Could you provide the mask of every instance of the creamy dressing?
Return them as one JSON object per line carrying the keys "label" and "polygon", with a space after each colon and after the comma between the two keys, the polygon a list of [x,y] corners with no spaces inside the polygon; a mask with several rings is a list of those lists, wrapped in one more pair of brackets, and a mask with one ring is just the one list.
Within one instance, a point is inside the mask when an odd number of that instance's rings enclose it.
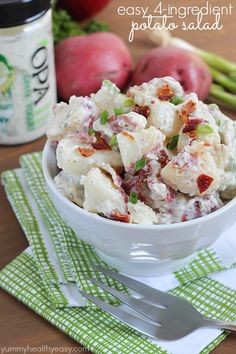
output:
{"label": "creamy dressing", "polygon": [[48,10],[43,16],[36,20],[27,24],[8,28],[0,28],[0,144],[16,144],[31,141],[43,135],[46,130],[46,125],[48,120],[52,114],[52,108],[56,101],[56,91],[53,42],[51,24],[51,10]]}

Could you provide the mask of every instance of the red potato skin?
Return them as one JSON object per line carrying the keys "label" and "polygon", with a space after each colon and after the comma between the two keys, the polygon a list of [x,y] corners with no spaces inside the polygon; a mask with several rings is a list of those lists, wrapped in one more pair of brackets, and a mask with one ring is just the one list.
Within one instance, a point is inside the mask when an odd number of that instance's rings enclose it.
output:
{"label": "red potato skin", "polygon": [[139,61],[133,72],[132,81],[132,85],[139,85],[145,82],[147,82],[156,77],[170,76],[179,81],[186,93],[194,92],[197,93],[200,100],[204,100],[207,96],[212,82],[212,76],[207,66],[200,57],[189,51],[176,47],[161,47],[159,48],[155,48],[147,52]]}
{"label": "red potato skin", "polygon": [[57,4],[57,8],[64,9],[68,11],[69,13],[75,20],[80,21],[93,17],[94,15],[100,11],[108,4],[110,0],[58,0]]}
{"label": "red potato skin", "polygon": [[73,95],[82,96],[88,96],[92,93],[96,92],[100,87],[103,80],[108,79],[115,83],[119,88],[123,89],[129,80],[132,66],[132,60],[128,49],[122,40],[114,34],[106,32],[99,32],[85,36],[78,36],[70,37],[60,42],[55,49],[56,74],[57,78],[57,86],[59,95],[62,99],[67,100]]}

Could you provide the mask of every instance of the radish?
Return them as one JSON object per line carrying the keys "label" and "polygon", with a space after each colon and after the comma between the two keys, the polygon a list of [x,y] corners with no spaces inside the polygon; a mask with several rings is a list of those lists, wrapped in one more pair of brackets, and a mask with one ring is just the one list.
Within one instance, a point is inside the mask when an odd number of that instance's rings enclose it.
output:
{"label": "radish", "polygon": [[210,88],[210,95],[209,97],[212,101],[225,106],[228,108],[235,110],[236,108],[236,63],[226,59],[216,54],[199,48],[180,38],[173,36],[170,31],[162,29],[164,30],[157,30],[149,31],[148,34],[149,38],[159,47],[176,47],[189,50],[199,56],[208,66],[213,78],[213,83]]}
{"label": "radish", "polygon": [[113,82],[122,89],[126,86],[129,79],[132,65],[132,60],[128,49],[125,44],[117,35],[107,32],[98,32],[91,35],[70,37],[62,41],[56,46],[55,53],[57,81],[58,93],[62,99],[67,100],[73,95],[82,96],[87,96],[99,89],[104,79],[108,79]]}
{"label": "radish", "polygon": [[196,54],[184,49],[173,47],[162,47],[158,48],[155,48],[147,52],[139,61],[134,71],[132,79],[132,84],[137,85],[147,82],[156,77],[171,76],[178,81],[179,81],[185,91],[185,93],[194,92],[198,94],[199,99],[203,100],[207,97],[212,81],[212,76],[206,64]]}

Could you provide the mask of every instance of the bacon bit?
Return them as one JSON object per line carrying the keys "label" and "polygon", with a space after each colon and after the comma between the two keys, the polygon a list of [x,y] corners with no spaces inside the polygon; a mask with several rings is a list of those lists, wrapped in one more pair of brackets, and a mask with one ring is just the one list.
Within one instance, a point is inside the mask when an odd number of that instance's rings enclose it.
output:
{"label": "bacon bit", "polygon": [[157,96],[159,99],[164,101],[168,101],[174,97],[175,95],[171,87],[169,86],[171,85],[166,84],[162,86],[158,91]]}
{"label": "bacon bit", "polygon": [[182,109],[179,114],[179,118],[183,121],[184,124],[187,124],[189,119],[189,115],[195,111],[196,107],[196,103],[192,100],[188,101]]}
{"label": "bacon bit", "polygon": [[203,119],[199,118],[191,118],[193,119],[188,119],[188,120],[185,126],[182,131],[184,133],[188,133],[194,131],[197,127],[197,126],[203,122]]}
{"label": "bacon bit", "polygon": [[129,132],[125,131],[121,133],[123,134],[121,135],[123,135],[127,137],[131,140],[136,140],[134,138]]}
{"label": "bacon bit", "polygon": [[130,219],[128,214],[122,214],[115,212],[113,212],[110,216],[111,219],[122,222],[129,223]]}
{"label": "bacon bit", "polygon": [[207,147],[211,146],[211,144],[207,142],[204,142],[204,146],[208,146]]}
{"label": "bacon bit", "polygon": [[200,193],[202,193],[206,191],[210,186],[212,183],[214,179],[210,176],[203,174],[201,174],[197,179],[197,183]]}
{"label": "bacon bit", "polygon": [[197,159],[198,157],[198,153],[196,152],[192,152],[194,153],[190,153],[190,155],[193,159]]}
{"label": "bacon bit", "polygon": [[162,169],[163,168],[167,165],[167,163],[170,161],[168,156],[166,152],[164,151],[166,150],[160,150],[158,157],[158,161],[160,164]]}
{"label": "bacon bit", "polygon": [[151,100],[153,101],[150,101],[151,104],[155,104],[155,101]]}
{"label": "bacon bit", "polygon": [[134,110],[133,108],[133,112],[135,112],[139,114],[144,116],[147,119],[149,117],[150,113],[150,108],[147,106],[143,106],[135,105]]}
{"label": "bacon bit", "polygon": [[85,157],[89,157],[93,155],[95,154],[93,153],[95,153],[93,149],[89,148],[85,148],[79,147],[75,150],[80,153],[80,155]]}
{"label": "bacon bit", "polygon": [[101,134],[97,134],[96,137],[97,138],[96,142],[95,142],[91,144],[94,149],[99,150],[110,150],[112,149],[108,144],[100,135]]}

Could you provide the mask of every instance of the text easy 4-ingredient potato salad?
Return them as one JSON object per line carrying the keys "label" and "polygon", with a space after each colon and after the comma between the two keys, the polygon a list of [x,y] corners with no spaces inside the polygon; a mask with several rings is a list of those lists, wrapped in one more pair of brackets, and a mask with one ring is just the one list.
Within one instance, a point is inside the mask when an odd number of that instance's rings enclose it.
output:
{"label": "text easy 4-ingredient potato salad", "polygon": [[91,213],[95,213],[110,219],[128,223],[145,224],[165,224],[188,221],[208,214],[216,210],[236,196],[236,123],[222,113],[216,105],[207,105],[198,100],[196,93],[185,94],[180,84],[169,76],[132,87],[124,94],[112,83],[106,79],[103,83],[101,89],[90,97],[78,97],[72,96],[68,104],[61,102],[54,107],[54,117],[48,127],[47,134],[50,141],[55,145],[57,162],[60,172],[55,178],[56,187],[70,200]]}

